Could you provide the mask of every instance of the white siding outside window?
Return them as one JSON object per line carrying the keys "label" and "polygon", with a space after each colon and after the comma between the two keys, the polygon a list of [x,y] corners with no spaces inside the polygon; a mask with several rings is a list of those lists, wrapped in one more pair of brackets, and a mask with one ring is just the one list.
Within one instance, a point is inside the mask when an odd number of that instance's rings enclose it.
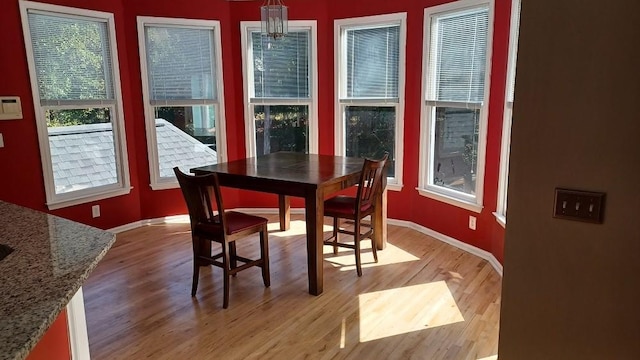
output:
{"label": "white siding outside window", "polygon": [[118,58],[113,14],[26,1],[19,1],[20,6],[36,119],[48,209],[55,209],[126,194],[130,192],[130,183],[125,138]]}

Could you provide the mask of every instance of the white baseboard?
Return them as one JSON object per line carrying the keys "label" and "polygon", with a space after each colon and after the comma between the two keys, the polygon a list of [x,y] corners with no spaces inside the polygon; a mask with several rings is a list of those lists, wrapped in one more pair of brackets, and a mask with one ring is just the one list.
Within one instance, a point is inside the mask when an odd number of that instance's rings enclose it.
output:
{"label": "white baseboard", "polygon": [[172,215],[174,216],[169,216],[151,219],[142,220],[127,224],[116,227],[106,230],[110,232],[117,233],[135,229],[143,226],[161,224],[165,223],[178,222],[188,222],[189,220],[188,215]]}
{"label": "white baseboard", "polygon": [[138,221],[109,229],[105,230],[111,232],[118,234],[117,233],[123,232],[141,227],[148,224],[148,222],[144,220],[140,221]]}
{"label": "white baseboard", "polygon": [[[461,241],[415,223],[409,221],[392,219],[387,219],[388,224],[409,228],[417,231],[453,246],[488,261],[499,275],[503,277],[503,266],[491,253]],[[133,223],[127,224],[108,230],[109,231],[117,233],[133,229],[147,225],[159,224],[178,221],[188,221],[188,215],[178,215],[138,221]],[[244,212],[250,214],[278,214],[278,208],[235,208],[234,211]],[[305,214],[304,208],[291,208],[291,214]]]}
{"label": "white baseboard", "polygon": [[461,241],[415,223],[402,220],[388,219],[388,224],[410,228],[460,249],[488,261],[501,277],[503,274],[503,265],[496,259],[494,255],[489,252],[468,244]]}

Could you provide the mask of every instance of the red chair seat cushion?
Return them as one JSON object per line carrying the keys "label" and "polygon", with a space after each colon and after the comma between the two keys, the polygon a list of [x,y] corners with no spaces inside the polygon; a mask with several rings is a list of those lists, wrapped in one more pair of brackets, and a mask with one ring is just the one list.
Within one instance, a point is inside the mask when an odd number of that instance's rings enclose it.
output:
{"label": "red chair seat cushion", "polygon": [[[264,218],[238,212],[230,211],[226,213],[226,218],[228,229],[227,234],[230,235],[252,227],[267,224],[268,220]],[[201,223],[197,224],[195,230],[210,233],[220,232],[220,223]],[[214,221],[219,221],[217,215]]]}
{"label": "red chair seat cushion", "polygon": [[[355,210],[356,198],[347,196],[340,195],[329,199],[324,202],[324,209],[325,213],[340,214],[350,216],[355,216]],[[359,210],[363,213],[372,208],[372,204],[368,202],[361,204],[361,209]]]}
{"label": "red chair seat cushion", "polygon": [[267,224],[268,220],[262,217],[247,214],[233,211],[228,211],[230,212],[226,212],[226,219],[228,227],[227,234],[233,234],[254,226]]}

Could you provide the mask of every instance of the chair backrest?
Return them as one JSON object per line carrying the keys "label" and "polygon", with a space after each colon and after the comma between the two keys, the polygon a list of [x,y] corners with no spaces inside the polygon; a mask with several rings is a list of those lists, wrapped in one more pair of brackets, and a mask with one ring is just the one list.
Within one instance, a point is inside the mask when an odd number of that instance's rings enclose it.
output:
{"label": "chair backrest", "polygon": [[356,212],[357,212],[369,205],[373,207],[377,198],[382,193],[383,176],[386,176],[385,167],[388,157],[388,153],[385,153],[383,157],[379,160],[365,159],[359,182],[356,198]]}
{"label": "chair backrest", "polygon": [[[213,173],[204,175],[188,175],[180,171],[178,167],[174,167],[173,169],[180,186],[189,213],[192,231],[197,224],[205,223],[214,226],[219,224],[221,232],[226,229],[226,218],[217,174]],[[218,216],[214,213],[217,207]]]}

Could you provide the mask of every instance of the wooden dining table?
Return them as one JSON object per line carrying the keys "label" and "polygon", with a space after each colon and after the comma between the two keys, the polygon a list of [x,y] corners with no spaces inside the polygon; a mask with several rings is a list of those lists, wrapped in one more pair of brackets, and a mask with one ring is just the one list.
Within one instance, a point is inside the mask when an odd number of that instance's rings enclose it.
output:
{"label": "wooden dining table", "polygon": [[[323,291],[323,245],[324,201],[328,196],[358,183],[364,159],[348,157],[287,152],[277,152],[258,157],[245,158],[228,162],[204,166],[191,169],[191,173],[198,174],[217,173],[221,186],[276,194],[279,194],[279,217],[281,230],[290,229],[290,196],[304,198],[307,242],[307,251],[309,294],[320,295]],[[386,190],[379,198],[375,207],[376,211],[371,219],[374,230],[374,242],[379,250],[386,246]],[[383,186],[386,185],[386,177],[383,177]]]}

